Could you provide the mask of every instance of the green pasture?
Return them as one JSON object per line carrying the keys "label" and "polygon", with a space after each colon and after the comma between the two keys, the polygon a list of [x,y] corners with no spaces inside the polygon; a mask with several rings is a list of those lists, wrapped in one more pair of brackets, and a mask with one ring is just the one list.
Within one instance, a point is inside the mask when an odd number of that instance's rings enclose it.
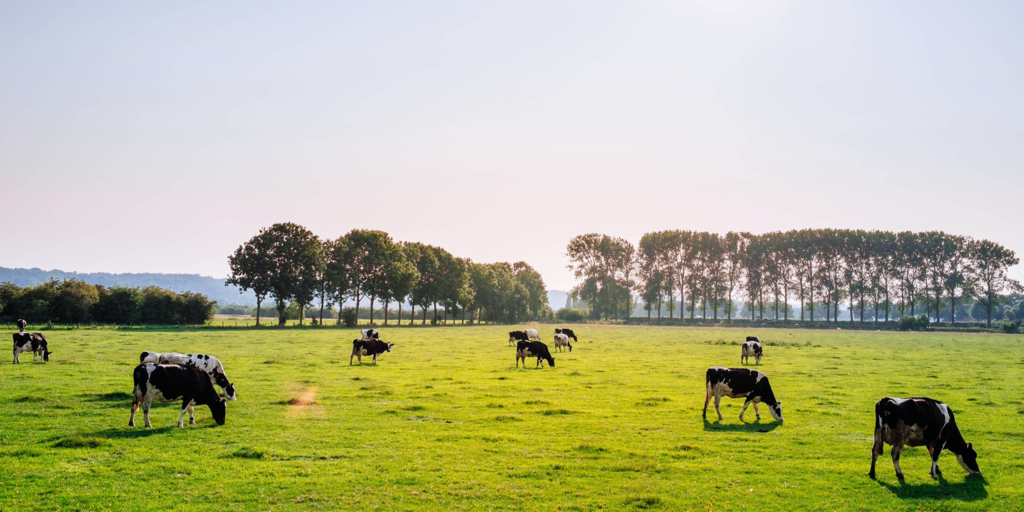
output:
{"label": "green pasture", "polygon": [[[556,368],[516,368],[505,326],[382,329],[382,337],[397,344],[377,365],[348,365],[354,330],[330,329],[75,330],[47,332],[53,356],[49,363],[31,363],[31,353],[22,354],[22,365],[0,364],[0,510],[217,510],[474,509],[585,510],[608,509],[717,510],[1019,510],[1024,508],[1024,337],[1013,335],[580,326],[573,353],[556,354]],[[176,428],[178,404],[156,405],[150,414],[155,428],[128,427],[132,370],[142,350],[202,352],[220,356],[237,387],[238,401],[228,403],[227,425],[215,426],[206,407],[196,407],[198,425]],[[930,480],[927,450],[908,447],[901,458],[907,482],[897,482],[888,453],[879,460],[879,481],[868,479],[874,403],[883,396],[929,396],[949,403],[967,440],[976,447],[983,476],[969,478],[947,451],[940,460],[945,480]],[[784,407],[785,424],[775,423],[765,409],[759,423],[750,409],[744,423],[737,419],[743,400],[723,399],[724,421],[703,422],[704,372],[711,365],[740,366],[740,343],[747,333],[759,335],[766,346],[762,365]],[[552,348],[552,326],[537,326]]]}

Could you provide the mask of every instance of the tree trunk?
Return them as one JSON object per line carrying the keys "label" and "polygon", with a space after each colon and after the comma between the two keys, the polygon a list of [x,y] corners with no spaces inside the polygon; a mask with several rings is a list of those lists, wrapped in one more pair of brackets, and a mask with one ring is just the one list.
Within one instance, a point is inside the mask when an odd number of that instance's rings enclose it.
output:
{"label": "tree trunk", "polygon": [[422,320],[421,325],[425,325],[425,321],[427,312],[427,308],[425,307],[421,307],[422,315]]}
{"label": "tree trunk", "polygon": [[435,326],[438,318],[437,311],[437,302],[434,302],[433,305],[434,316],[433,319],[433,323]]}
{"label": "tree trunk", "polygon": [[286,325],[285,309],[286,307],[281,299],[277,299],[277,305],[279,320],[279,326]]}
{"label": "tree trunk", "polygon": [[319,325],[322,326],[323,324],[324,298],[324,293],[326,293],[322,291],[321,296],[321,304],[319,316]]}
{"label": "tree trunk", "polygon": [[257,328],[260,324],[261,304],[263,299],[261,297],[257,296],[257,307],[256,324]]}
{"label": "tree trunk", "polygon": [[411,308],[410,321],[410,325],[414,325],[415,305],[415,304],[411,299],[410,304]]}
{"label": "tree trunk", "polygon": [[992,309],[993,301],[991,297],[994,294],[985,294],[989,296],[987,302],[986,306],[987,314],[987,327],[991,329]]}
{"label": "tree trunk", "polygon": [[374,325],[374,316],[375,302],[376,296],[371,296],[371,303],[369,321],[369,325],[372,326]]}
{"label": "tree trunk", "polygon": [[386,299],[384,304],[385,306],[384,325],[386,326],[388,325],[389,313],[389,301]]}
{"label": "tree trunk", "polygon": [[399,326],[401,325],[402,311],[402,302],[400,299],[398,302],[398,310],[399,308],[398,314],[397,325]]}

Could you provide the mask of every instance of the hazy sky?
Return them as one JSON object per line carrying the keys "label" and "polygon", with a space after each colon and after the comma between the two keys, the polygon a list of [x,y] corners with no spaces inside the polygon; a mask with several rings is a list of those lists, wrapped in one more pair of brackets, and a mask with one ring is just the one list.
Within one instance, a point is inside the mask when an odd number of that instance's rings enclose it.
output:
{"label": "hazy sky", "polygon": [[644,232],[665,229],[769,231],[811,227],[944,231],[995,240],[1024,255],[1020,202],[1024,183],[1024,4],[1017,2],[561,2],[504,2],[237,2],[0,2],[0,174],[5,194],[0,266],[108,272],[183,272],[225,277],[229,253],[261,228],[280,221],[295,221],[328,238],[356,228],[384,229],[396,239],[431,243],[480,262],[525,260],[539,270],[552,290],[574,285],[563,253],[570,237],[596,231],[637,241]]}

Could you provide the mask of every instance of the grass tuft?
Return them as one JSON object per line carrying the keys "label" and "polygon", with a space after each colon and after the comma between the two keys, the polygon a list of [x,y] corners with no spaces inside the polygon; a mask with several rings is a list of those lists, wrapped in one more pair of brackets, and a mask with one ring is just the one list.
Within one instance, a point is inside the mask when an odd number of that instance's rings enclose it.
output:
{"label": "grass tuft", "polygon": [[499,415],[494,418],[495,421],[502,422],[520,422],[524,420],[514,416],[504,415]]}
{"label": "grass tuft", "polygon": [[607,452],[608,450],[604,448],[600,447],[587,443],[583,443],[576,446],[573,450],[580,452],[593,454]]}
{"label": "grass tuft", "polygon": [[36,403],[45,402],[45,398],[40,397],[26,396],[13,399],[12,402],[19,403]]}
{"label": "grass tuft", "polygon": [[246,459],[262,459],[266,456],[265,452],[255,449],[247,447],[243,447],[238,449],[231,454],[232,457]]}
{"label": "grass tuft", "polygon": [[662,501],[660,497],[652,495],[646,495],[638,496],[634,495],[627,498],[624,504],[642,509],[649,509],[660,505]]}
{"label": "grass tuft", "polygon": [[545,410],[539,413],[546,416],[559,415],[567,415],[574,414],[576,412],[565,409],[551,409]]}
{"label": "grass tuft", "polygon": [[95,448],[107,444],[105,439],[89,436],[76,435],[68,438],[63,439],[54,444],[55,447],[64,448]]}

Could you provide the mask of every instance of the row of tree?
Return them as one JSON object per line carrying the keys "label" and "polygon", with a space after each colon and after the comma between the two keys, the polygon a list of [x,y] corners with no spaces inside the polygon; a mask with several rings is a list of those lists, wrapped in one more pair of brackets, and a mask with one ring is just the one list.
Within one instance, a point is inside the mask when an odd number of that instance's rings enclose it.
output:
{"label": "row of tree", "polygon": [[133,287],[106,287],[102,285],[93,285],[77,279],[66,279],[62,281],[53,279],[36,286],[21,287],[8,282],[0,284],[0,316],[9,322],[22,318],[31,323],[43,323],[50,322],[68,324],[106,323],[111,324],[193,325],[202,324],[214,317],[216,301],[211,301],[203,294],[188,292],[179,293],[155,286],[143,288]]}
{"label": "row of tree", "polygon": [[1008,269],[1020,262],[1014,252],[994,242],[935,231],[921,233],[822,229],[755,234],[731,232],[724,234],[671,230],[644,234],[637,248],[624,239],[589,233],[572,239],[566,247],[571,266],[579,283],[572,291],[591,305],[593,316],[618,317],[620,310],[628,316],[633,296],[640,296],[647,311],[661,311],[661,301],[668,300],[670,317],[677,296],[692,318],[696,309],[711,310],[716,321],[721,310],[728,319],[734,315],[733,297],[743,298],[763,319],[766,302],[777,318],[788,319],[790,298],[799,299],[801,321],[805,310],[815,319],[815,304],[824,305],[826,321],[838,321],[840,304],[846,304],[852,322],[854,311],[859,310],[861,322],[865,321],[865,307],[874,312],[876,321],[924,310],[938,319],[946,308],[954,324],[959,303],[976,300],[985,311],[988,325],[1005,292],[1021,291],[1021,284],[1007,276]]}
{"label": "row of tree", "polygon": [[[284,324],[288,305],[295,302],[302,310],[318,305],[322,324],[324,308],[352,300],[358,309],[364,300],[369,299],[372,324],[375,304],[379,301],[384,304],[384,323],[388,321],[388,305],[397,301],[400,312],[403,302],[422,309],[421,323],[426,323],[428,307],[433,309],[432,323],[439,321],[438,305],[446,318],[450,315],[467,315],[488,321],[512,323],[538,318],[550,313],[545,286],[540,274],[524,262],[483,264],[456,257],[441,248],[414,242],[395,242],[386,232],[374,230],[354,230],[335,240],[322,239],[304,227],[293,223],[280,223],[263,229],[229,256],[231,274],[226,284],[253,291],[257,300],[257,325],[263,301],[270,297],[276,305],[279,323]],[[337,322],[341,322],[341,307]]]}

